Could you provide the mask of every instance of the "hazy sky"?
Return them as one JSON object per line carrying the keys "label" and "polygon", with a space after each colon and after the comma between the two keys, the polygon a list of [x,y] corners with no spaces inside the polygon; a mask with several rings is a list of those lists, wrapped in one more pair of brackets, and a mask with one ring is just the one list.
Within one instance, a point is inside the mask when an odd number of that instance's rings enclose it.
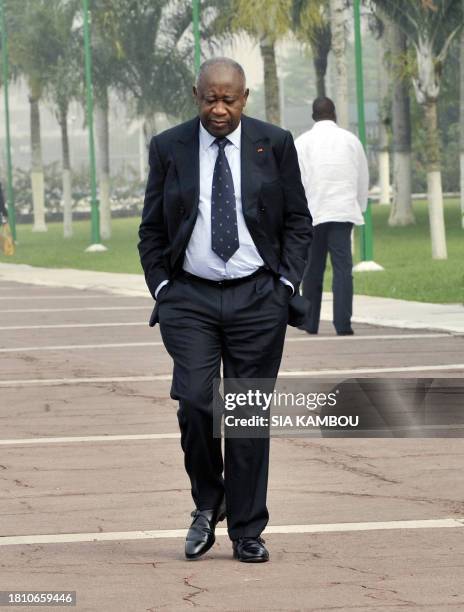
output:
{"label": "hazy sky", "polygon": [[263,67],[258,43],[252,43],[249,39],[242,36],[234,44],[225,45],[223,51],[224,55],[231,57],[242,65],[245,71],[248,87],[252,89],[263,81]]}

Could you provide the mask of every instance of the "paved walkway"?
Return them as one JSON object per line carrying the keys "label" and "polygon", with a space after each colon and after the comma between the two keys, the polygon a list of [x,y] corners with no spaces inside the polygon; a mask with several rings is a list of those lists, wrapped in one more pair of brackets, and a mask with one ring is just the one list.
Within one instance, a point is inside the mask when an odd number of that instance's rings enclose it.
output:
{"label": "paved walkway", "polygon": [[[434,304],[360,295],[356,295],[354,301],[354,311],[353,322],[407,329],[425,329],[464,333],[464,304]],[[13,264],[0,264],[0,281],[14,281],[46,286],[67,287],[78,289],[101,290],[124,296],[145,297],[149,295],[142,274],[123,274],[67,269],[52,269]],[[322,321],[331,321],[332,317],[331,293],[325,293],[323,303],[321,317]]]}
{"label": "paved walkway", "polygon": [[[392,438],[276,438],[272,439],[269,490],[270,525],[264,534],[272,562],[254,567],[233,561],[231,547],[222,522],[214,548],[195,564],[183,559],[183,540],[193,507],[180,446],[175,404],[169,397],[172,363],[161,342],[159,327],[147,328],[152,303],[139,276],[46,270],[4,265],[0,267],[0,499],[1,590],[76,590],[78,612],[131,612],[205,610],[233,612],[262,611],[328,611],[399,612],[406,609],[435,612],[464,610],[464,571],[462,538],[464,531],[463,439]],[[316,338],[293,328],[288,328],[280,377],[334,374],[345,377],[464,377],[464,335],[442,331],[407,330],[356,323],[354,337],[337,337],[330,323],[324,321]]]}

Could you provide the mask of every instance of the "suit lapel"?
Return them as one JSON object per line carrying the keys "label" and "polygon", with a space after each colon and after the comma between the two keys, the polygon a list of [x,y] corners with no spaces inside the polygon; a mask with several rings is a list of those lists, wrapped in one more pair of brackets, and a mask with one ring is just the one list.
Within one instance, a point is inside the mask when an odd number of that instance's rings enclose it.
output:
{"label": "suit lapel", "polygon": [[[195,118],[186,125],[185,132],[174,144],[174,154],[182,198],[187,211],[191,218],[195,218],[198,207],[199,197],[199,138],[198,134],[199,126],[199,119]],[[190,215],[191,211],[195,214]]]}
{"label": "suit lapel", "polygon": [[257,218],[257,199],[262,180],[262,175],[266,154],[269,154],[269,141],[255,130],[252,121],[247,117],[242,114],[241,157],[241,185],[242,207],[245,217],[251,220]]}
{"label": "suit lapel", "polygon": [[[268,138],[257,131],[252,121],[246,116],[242,114],[241,155],[241,185],[242,207],[245,216],[249,219],[257,219],[257,199],[266,165],[266,159],[269,155],[270,144]],[[187,123],[183,134],[174,144],[174,154],[182,198],[190,219],[195,219],[198,208],[200,175],[199,168],[199,119],[198,117]]]}

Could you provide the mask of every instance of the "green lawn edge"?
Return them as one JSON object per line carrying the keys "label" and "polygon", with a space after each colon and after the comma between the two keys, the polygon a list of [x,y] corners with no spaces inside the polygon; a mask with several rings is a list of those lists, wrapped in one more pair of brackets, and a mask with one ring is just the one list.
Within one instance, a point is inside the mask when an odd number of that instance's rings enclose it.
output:
{"label": "green lawn edge", "polygon": [[[377,205],[372,206],[374,234],[374,260],[386,269],[382,272],[354,272],[354,285],[356,294],[438,303],[462,303],[464,299],[464,231],[461,227],[461,213],[458,199],[450,199],[445,202],[445,216],[448,252],[448,260],[432,260],[427,206],[425,201],[415,201],[414,206],[416,224],[404,227],[392,227],[388,225],[389,207]],[[61,223],[49,223],[47,233],[32,232],[32,225],[17,224],[18,243],[15,255],[11,257],[0,256],[0,263],[28,264],[32,266],[56,268],[68,268],[119,273],[142,273],[137,250],[139,217],[113,219],[112,224],[112,238],[102,241],[109,249],[104,253],[86,253],[85,249],[90,243],[90,221],[78,221],[73,224],[74,234],[72,238],[63,239]],[[324,282],[324,290],[331,291],[331,271],[329,262]],[[355,262],[359,261],[359,230],[355,232]]]}

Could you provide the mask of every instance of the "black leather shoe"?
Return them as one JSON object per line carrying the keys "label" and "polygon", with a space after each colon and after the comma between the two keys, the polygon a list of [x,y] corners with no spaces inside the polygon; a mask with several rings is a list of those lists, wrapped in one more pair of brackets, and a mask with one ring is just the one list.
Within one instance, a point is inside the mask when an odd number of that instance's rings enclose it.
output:
{"label": "black leather shoe", "polygon": [[219,508],[207,510],[195,510],[190,514],[194,518],[188,531],[185,543],[185,557],[189,560],[193,560],[198,558],[209,550],[213,545],[215,541],[215,529],[217,522],[224,520],[226,516],[225,501],[223,501]]}
{"label": "black leather shoe", "polygon": [[354,335],[354,331],[352,329],[348,329],[348,330],[337,331],[337,335],[342,336],[349,336]]}
{"label": "black leather shoe", "polygon": [[264,544],[265,541],[259,537],[241,537],[233,541],[233,554],[234,558],[242,562],[257,563],[265,562],[269,561],[269,554]]}

